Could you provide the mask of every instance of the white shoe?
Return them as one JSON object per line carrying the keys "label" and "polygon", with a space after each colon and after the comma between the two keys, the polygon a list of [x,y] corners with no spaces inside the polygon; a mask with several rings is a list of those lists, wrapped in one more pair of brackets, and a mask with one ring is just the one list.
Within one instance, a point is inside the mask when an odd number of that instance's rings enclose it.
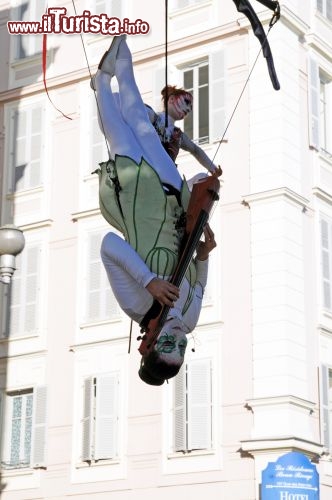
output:
{"label": "white shoe", "polygon": [[118,49],[121,41],[126,39],[126,35],[124,33],[123,35],[115,36],[113,39],[111,44],[109,48],[105,53],[100,61],[98,68],[102,71],[109,74],[109,75],[114,76],[115,72],[115,65]]}

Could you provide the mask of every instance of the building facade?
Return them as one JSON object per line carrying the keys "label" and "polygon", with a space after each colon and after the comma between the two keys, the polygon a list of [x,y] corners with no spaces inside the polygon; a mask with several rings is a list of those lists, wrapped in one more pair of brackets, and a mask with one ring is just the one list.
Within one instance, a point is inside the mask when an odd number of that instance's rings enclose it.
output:
{"label": "building facade", "polygon": [[[79,500],[177,498],[190,499],[261,500],[262,470],[289,451],[298,451],[314,462],[320,477],[320,500],[329,500],[332,491],[332,0],[288,0],[281,2],[282,18],[268,34],[282,90],[274,92],[262,55],[246,82],[260,48],[247,19],[237,12],[232,0],[170,0],[168,12],[168,81],[194,91],[194,111],[182,126],[223,169],[221,199],[210,220],[219,245],[210,258],[210,271],[200,322],[190,338],[185,365],[176,378],[160,388],[144,385],[138,377],[139,359],[136,325],[128,354],[130,323],[113,298],[99,255],[100,241],[109,228],[98,209],[98,177],[92,173],[107,156],[105,141],[99,130],[95,99],[89,84],[88,62],[93,75],[111,37],[89,34],[80,35],[51,34],[47,36],[46,76],[49,94],[60,114],[48,100],[43,83],[41,36],[8,34],[7,20],[40,20],[47,5],[43,0],[0,0],[0,134],[1,224],[14,223],[24,231],[26,246],[19,258],[11,287],[0,284],[1,499],[5,500],[62,499],[69,497]],[[67,0],[48,2],[53,7],[66,7],[68,16],[87,11],[133,22],[138,19],[149,24],[149,33],[128,37],[134,60],[136,79],[145,102],[157,109],[161,108],[160,91],[165,82],[165,2]],[[202,169],[187,153],[181,152],[178,161],[180,172],[188,178]],[[272,14],[263,5],[253,2],[266,29]],[[224,131],[245,85],[245,89],[225,136]]]}

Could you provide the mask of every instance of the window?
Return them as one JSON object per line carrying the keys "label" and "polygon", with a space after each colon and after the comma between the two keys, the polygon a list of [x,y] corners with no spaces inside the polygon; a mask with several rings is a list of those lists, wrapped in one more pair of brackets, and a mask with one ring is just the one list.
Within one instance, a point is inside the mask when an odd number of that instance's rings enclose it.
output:
{"label": "window", "polygon": [[119,391],[119,374],[115,372],[85,379],[83,392],[84,394],[82,426],[82,447],[81,460],[89,462],[116,458],[119,452],[118,447],[118,439],[119,405],[118,401]]}
{"label": "window", "polygon": [[[21,0],[15,14],[15,20],[24,21],[40,21],[46,9],[46,0]],[[21,59],[41,53],[42,47],[42,35],[30,35],[28,36],[22,36],[12,37],[17,41],[15,59]]]}
{"label": "window", "polygon": [[16,270],[13,276],[11,284],[5,291],[5,305],[4,309],[7,313],[5,323],[3,326],[3,335],[12,337],[37,333],[40,327],[39,322],[40,300],[40,278],[41,248],[41,244],[37,243],[28,243],[22,253],[16,257]]}
{"label": "window", "polygon": [[95,95],[90,93],[90,100],[89,98],[90,106],[90,146],[89,150],[90,158],[87,175],[96,169],[101,162],[108,160],[109,156],[107,148],[106,141],[105,137],[101,131],[99,126],[98,111]]}
{"label": "window", "polygon": [[88,7],[91,12],[97,15],[104,13],[113,17],[121,18],[121,0],[88,0]]}
{"label": "window", "polygon": [[225,123],[225,109],[226,105],[225,86],[225,58],[224,51],[223,50],[210,54],[208,59],[188,65],[182,69],[183,81],[183,87],[193,94],[193,111],[184,119],[184,131],[191,139],[200,144],[209,143],[220,139],[224,131]]}
{"label": "window", "polygon": [[332,153],[332,124],[331,126],[332,118],[332,80],[329,80],[324,74],[320,73],[320,103],[319,110],[320,124],[319,122],[320,130],[320,147],[326,152]]}
{"label": "window", "polygon": [[191,360],[183,365],[174,382],[173,421],[173,447],[175,452],[190,452],[196,450],[206,450],[212,448],[212,366],[211,359],[201,359],[199,360]]}
{"label": "window", "polygon": [[84,308],[85,322],[89,323],[92,322],[105,321],[118,318],[120,313],[119,307],[109,284],[107,275],[100,257],[100,253],[101,241],[106,231],[100,230],[96,230],[88,233],[87,238],[86,269],[87,269],[86,300],[86,307]]}
{"label": "window", "polygon": [[21,191],[35,188],[41,185],[42,181],[42,162],[43,140],[43,109],[42,105],[40,103],[23,108],[11,110],[10,131],[10,141],[9,148],[10,158],[9,162],[12,172],[9,189],[15,191]]}
{"label": "window", "polygon": [[332,278],[331,274],[332,270],[332,220],[326,217],[321,219],[321,263],[322,283],[323,303],[323,307],[331,311],[332,307],[331,293],[332,287]]}
{"label": "window", "polygon": [[321,411],[322,417],[323,443],[326,448],[332,453],[332,368],[328,366],[324,365],[321,368],[321,394],[322,406]]}
{"label": "window", "polygon": [[190,68],[185,69],[183,73],[184,88],[193,94],[193,112],[188,115],[184,122],[184,131],[191,139],[198,140],[199,143],[204,143],[209,142],[209,69],[208,62],[205,62]]}
{"label": "window", "polygon": [[317,8],[320,13],[325,17],[331,21],[332,21],[332,0],[317,0]]}
{"label": "window", "polygon": [[1,464],[3,468],[12,469],[31,467],[39,467],[44,466],[45,458],[46,418],[46,387],[41,386],[34,389],[30,389],[7,393],[4,398],[5,412],[4,410],[5,419],[4,424],[5,428],[3,454]]}
{"label": "window", "polygon": [[310,146],[318,150],[332,155],[332,78],[320,69],[315,59],[310,57],[308,74],[309,119],[309,138]]}

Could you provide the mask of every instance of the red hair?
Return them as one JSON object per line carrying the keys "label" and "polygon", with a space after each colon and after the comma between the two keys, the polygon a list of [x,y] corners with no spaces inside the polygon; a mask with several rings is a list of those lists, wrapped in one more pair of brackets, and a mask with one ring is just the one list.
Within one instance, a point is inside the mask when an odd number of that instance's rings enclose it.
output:
{"label": "red hair", "polygon": [[170,98],[169,97],[173,95],[176,96],[183,96],[187,97],[192,103],[193,98],[192,94],[184,89],[180,88],[175,87],[177,86],[168,85],[163,88],[161,92],[163,104],[165,109],[166,105],[166,101]]}

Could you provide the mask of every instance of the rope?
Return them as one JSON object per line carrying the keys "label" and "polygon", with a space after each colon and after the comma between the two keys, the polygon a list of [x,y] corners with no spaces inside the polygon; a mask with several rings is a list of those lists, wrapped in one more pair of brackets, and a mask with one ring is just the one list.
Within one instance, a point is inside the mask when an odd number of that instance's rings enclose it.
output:
{"label": "rope", "polygon": [[165,0],[165,85],[166,89],[165,100],[165,133],[168,126],[168,0]]}
{"label": "rope", "polygon": [[269,28],[266,34],[264,42],[261,46],[260,50],[259,50],[248,76],[246,80],[242,90],[238,98],[234,108],[228,121],[222,136],[219,142],[215,153],[210,163],[213,163],[217,155],[221,145],[224,139],[230,125],[234,117],[234,115],[238,107],[245,90],[248,84],[259,57],[267,41],[269,33],[276,22],[275,12],[269,24]]}

